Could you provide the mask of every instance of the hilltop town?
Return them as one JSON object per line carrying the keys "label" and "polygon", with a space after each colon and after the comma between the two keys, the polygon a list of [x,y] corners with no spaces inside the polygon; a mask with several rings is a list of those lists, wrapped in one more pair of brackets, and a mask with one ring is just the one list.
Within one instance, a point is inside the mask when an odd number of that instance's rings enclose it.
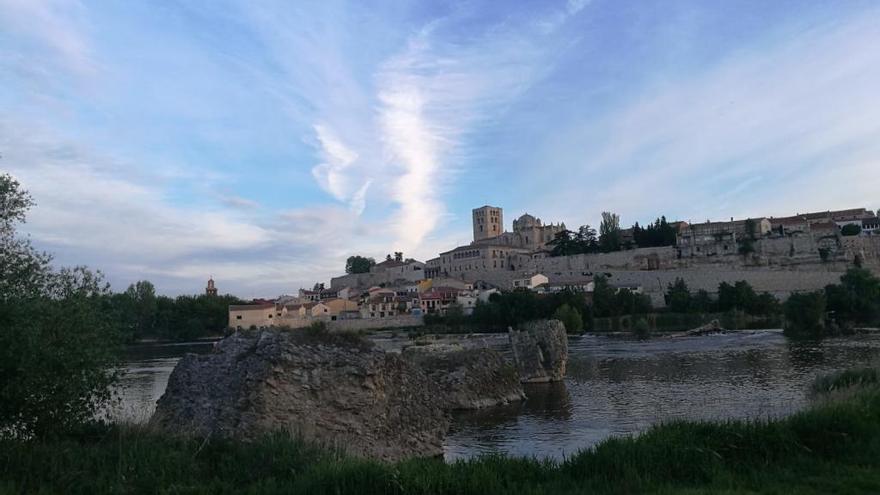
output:
{"label": "hilltop town", "polygon": [[[747,282],[755,290],[784,300],[793,293],[813,291],[837,282],[849,266],[858,265],[880,273],[880,222],[876,213],[865,208],[806,213],[783,217],[765,217],[697,223],[659,219],[652,225],[620,229],[618,216],[604,212],[599,234],[587,225],[570,232],[563,223],[546,223],[527,213],[512,221],[512,231],[505,230],[503,209],[486,205],[472,210],[473,242],[443,252],[424,262],[395,253],[379,263],[359,256],[350,257],[346,274],[331,278],[330,285],[316,284],[311,290],[300,289],[297,295],[229,307],[229,325],[233,328],[284,326],[298,329],[320,320],[340,329],[365,329],[422,325],[424,315],[444,315],[452,306],[471,314],[479,301],[487,301],[493,293],[524,289],[541,295],[569,290],[589,296],[599,275],[615,290],[625,289],[648,297],[655,308],[664,308],[667,289],[678,280],[683,280],[690,289],[715,295],[721,283]],[[211,280],[208,291],[216,291]]]}

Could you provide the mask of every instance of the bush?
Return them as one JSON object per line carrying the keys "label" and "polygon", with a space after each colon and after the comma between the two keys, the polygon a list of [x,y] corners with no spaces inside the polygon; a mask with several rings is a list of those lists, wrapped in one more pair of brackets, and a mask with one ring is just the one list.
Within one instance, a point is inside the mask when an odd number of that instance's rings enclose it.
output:
{"label": "bush", "polygon": [[581,313],[575,309],[566,304],[562,304],[553,314],[553,318],[562,322],[565,327],[567,333],[572,334],[580,334],[583,330],[583,322]]}

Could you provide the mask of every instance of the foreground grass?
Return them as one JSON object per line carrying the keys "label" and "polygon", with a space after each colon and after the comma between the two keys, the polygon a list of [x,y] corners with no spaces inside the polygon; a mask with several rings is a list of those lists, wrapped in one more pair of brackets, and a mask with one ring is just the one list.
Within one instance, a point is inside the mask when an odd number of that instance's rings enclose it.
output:
{"label": "foreground grass", "polygon": [[54,441],[0,441],[0,493],[247,493],[370,494],[615,493],[880,493],[880,387],[866,384],[839,402],[826,401],[812,409],[779,421],[706,423],[680,422],[658,426],[637,437],[612,439],[560,463],[497,456],[450,464],[432,458],[387,464],[345,457],[295,441],[284,435],[271,435],[253,443],[170,438],[140,428],[122,427],[97,428]]}

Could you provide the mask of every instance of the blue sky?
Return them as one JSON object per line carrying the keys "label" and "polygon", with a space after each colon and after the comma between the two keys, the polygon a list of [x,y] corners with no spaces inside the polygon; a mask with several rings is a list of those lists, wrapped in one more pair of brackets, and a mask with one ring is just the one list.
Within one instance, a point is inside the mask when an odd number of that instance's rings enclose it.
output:
{"label": "blue sky", "polygon": [[340,272],[350,253],[380,257],[398,250],[424,260],[470,239],[470,209],[487,203],[504,207],[507,224],[526,210],[548,221],[597,225],[602,210],[619,212],[625,225],[658,217],[696,221],[850,207],[880,208],[880,8],[875,2],[733,1],[640,1],[582,0],[518,2],[208,1],[123,2],[42,0],[0,0],[0,170],[16,175],[38,200],[25,229],[37,245],[56,254],[57,264],[85,264],[102,269],[117,290],[138,279],[149,279],[168,294],[196,292],[212,274],[221,290],[247,297],[286,294]]}

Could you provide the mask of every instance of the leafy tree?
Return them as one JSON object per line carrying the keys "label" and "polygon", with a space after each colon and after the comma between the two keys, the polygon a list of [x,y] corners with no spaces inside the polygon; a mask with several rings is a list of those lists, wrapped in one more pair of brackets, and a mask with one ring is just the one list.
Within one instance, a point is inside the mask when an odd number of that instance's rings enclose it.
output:
{"label": "leafy tree", "polygon": [[567,256],[575,254],[579,254],[579,247],[576,242],[574,232],[567,230],[563,230],[556,233],[553,239],[547,242],[547,246],[551,248],[550,256]]}
{"label": "leafy tree", "polygon": [[619,251],[621,246],[620,235],[619,215],[609,212],[602,212],[602,219],[599,231],[600,235],[599,240],[599,244],[601,252],[606,252]]}
{"label": "leafy tree", "polygon": [[138,336],[153,335],[157,311],[157,306],[155,288],[151,282],[147,281],[139,281],[134,284],[130,285],[124,295],[129,299],[134,323],[133,332]]}
{"label": "leafy tree", "polygon": [[746,220],[744,225],[746,234],[746,238],[753,241],[757,238],[757,225],[753,219],[750,218]]}
{"label": "leafy tree", "polygon": [[825,294],[820,291],[807,293],[793,293],[784,304],[786,322],[784,331],[787,336],[821,336],[825,330],[824,319],[826,307]]}
{"label": "leafy tree", "polygon": [[675,283],[668,286],[667,295],[666,293],[667,304],[672,312],[684,313],[690,311],[691,307],[691,295],[687,285],[684,280],[680,278],[676,278]]}
{"label": "leafy tree", "polygon": [[833,311],[836,319],[841,322],[852,323],[875,323],[880,321],[880,280],[868,270],[861,268],[851,268],[842,276],[840,285],[830,285],[825,288],[825,294],[829,311]]}
{"label": "leafy tree", "polygon": [[348,274],[366,273],[369,272],[370,268],[376,264],[375,259],[356,255],[349,257],[346,262],[345,271]]}
{"label": "leafy tree", "polygon": [[599,248],[596,230],[586,223],[585,225],[580,226],[576,235],[576,240],[583,250],[582,252],[598,252]]}
{"label": "leafy tree", "polygon": [[546,244],[551,248],[550,256],[567,256],[586,253],[591,253],[598,252],[599,248],[595,230],[588,225],[585,225],[580,227],[577,233],[567,230],[560,231],[555,235],[553,239]]}
{"label": "leafy tree", "polygon": [[747,238],[740,240],[738,244],[739,244],[738,251],[740,255],[746,256],[751,253],[755,252],[754,244],[754,240],[747,237]]}
{"label": "leafy tree", "polygon": [[715,301],[713,301],[708,291],[701,289],[693,295],[690,301],[690,308],[692,312],[701,313],[707,313],[715,311]]}
{"label": "leafy tree", "polygon": [[780,308],[778,300],[770,294],[764,294],[758,295],[747,281],[738,281],[733,285],[723,282],[719,285],[717,306],[720,311],[741,310],[753,315],[759,315],[778,314]]}
{"label": "leafy tree", "polygon": [[855,236],[860,234],[862,230],[860,225],[854,224],[847,224],[841,228],[841,234],[844,236]]}
{"label": "leafy tree", "polygon": [[581,313],[567,304],[563,304],[557,308],[552,317],[562,322],[565,327],[567,333],[574,334],[580,334],[583,330],[583,322]]}
{"label": "leafy tree", "polygon": [[651,304],[650,299],[647,295],[637,293],[626,288],[619,289],[615,296],[615,300],[614,315],[628,315],[645,314],[651,312],[653,308]]}
{"label": "leafy tree", "polygon": [[82,267],[53,271],[49,265],[49,256],[36,251],[27,240],[17,237],[16,225],[24,221],[27,210],[35,204],[29,194],[10,175],[0,175],[0,281],[0,410],[0,430],[26,436],[44,436],[61,432],[75,425],[91,420],[111,396],[111,386],[118,378],[116,367],[121,335],[105,306],[110,296],[108,287],[101,275]]}
{"label": "leafy tree", "polygon": [[594,279],[593,306],[593,312],[595,316],[600,317],[612,316],[616,313],[615,300],[615,289],[609,285],[606,277],[597,275]]}

